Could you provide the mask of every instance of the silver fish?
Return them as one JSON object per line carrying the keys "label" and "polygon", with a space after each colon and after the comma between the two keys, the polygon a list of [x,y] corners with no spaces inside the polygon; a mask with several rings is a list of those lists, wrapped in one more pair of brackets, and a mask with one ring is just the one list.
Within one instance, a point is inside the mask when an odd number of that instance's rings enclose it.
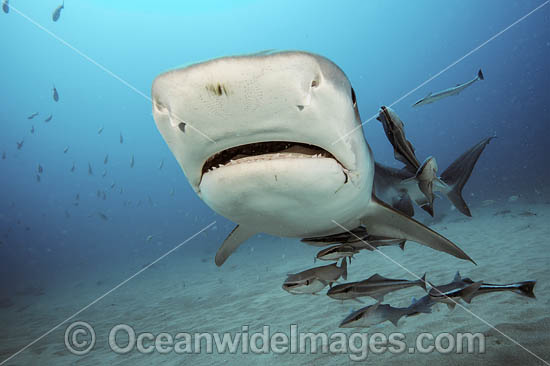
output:
{"label": "silver fish", "polygon": [[104,159],[104,164],[107,164],[108,162],[109,155],[107,154]]}
{"label": "silver fish", "polygon": [[31,134],[34,134],[35,130],[34,126],[31,126],[31,131],[30,129]]}
{"label": "silver fish", "polygon": [[10,9],[9,6],[9,0],[3,0],[2,7],[3,12],[7,14],[8,14]]}
{"label": "silver fish", "polygon": [[412,281],[401,279],[392,279],[386,278],[378,274],[376,274],[363,281],[340,284],[333,287],[327,292],[328,296],[335,299],[340,300],[356,299],[363,296],[368,296],[382,302],[385,295],[391,292],[414,286],[418,286],[422,288],[426,291],[426,274],[418,280]]}
{"label": "silver fish", "polygon": [[119,140],[120,144],[123,144],[123,136],[121,132],[120,135]]}
{"label": "silver fish", "polygon": [[65,154],[68,152],[69,148],[69,146],[66,146],[63,151],[64,155]]}
{"label": "silver fish", "polygon": [[134,166],[134,161],[135,163],[134,156],[133,154],[131,158],[130,167],[133,168]]}
{"label": "silver fish", "polygon": [[90,161],[88,164],[88,173],[89,175],[93,175],[93,172],[92,167]]}
{"label": "silver fish", "polygon": [[99,136],[103,131],[104,127],[102,125],[98,130],[97,132]]}
{"label": "silver fish", "polygon": [[74,172],[76,168],[75,165],[74,161],[70,170],[72,172]]}
{"label": "silver fish", "polygon": [[17,146],[17,148],[19,151],[22,147],[24,143],[24,140],[19,141],[21,142],[16,142]]}
{"label": "silver fish", "polygon": [[43,121],[47,123],[51,121],[53,117],[54,116],[50,114],[50,115]]}
{"label": "silver fish", "polygon": [[393,307],[387,304],[382,304],[379,302],[375,304],[367,306],[356,311],[347,316],[339,325],[342,328],[350,328],[367,327],[382,323],[389,320],[391,322],[396,326],[398,325],[398,321],[404,316],[409,316],[421,313],[431,313],[431,307],[434,304],[428,296],[425,296],[418,300],[414,299],[409,307],[401,308]]}
{"label": "silver fish", "polygon": [[326,248],[318,252],[315,259],[330,261],[337,261],[343,258],[345,259],[349,259],[350,263],[352,256],[360,251],[351,245],[347,244],[341,244]]}
{"label": "silver fish", "polygon": [[449,96],[457,95],[465,89],[470,86],[474,83],[479,80],[484,80],[484,76],[481,69],[480,69],[477,74],[475,78],[467,82],[462,84],[458,84],[457,86],[449,88],[434,94],[430,93],[425,97],[413,104],[413,107],[416,107],[432,103]]}
{"label": "silver fish", "polygon": [[26,118],[30,120],[32,119],[37,116],[38,116],[39,113],[37,112],[35,112],[33,113]]}
{"label": "silver fish", "polygon": [[286,291],[292,294],[315,294],[328,285],[333,285],[331,284],[341,277],[347,280],[347,262],[343,259],[339,268],[337,262],[330,265],[312,268],[296,274],[289,274],[282,287]]}
{"label": "silver fish", "polygon": [[43,173],[43,168],[40,163],[39,165],[38,163],[38,172],[39,174]]}

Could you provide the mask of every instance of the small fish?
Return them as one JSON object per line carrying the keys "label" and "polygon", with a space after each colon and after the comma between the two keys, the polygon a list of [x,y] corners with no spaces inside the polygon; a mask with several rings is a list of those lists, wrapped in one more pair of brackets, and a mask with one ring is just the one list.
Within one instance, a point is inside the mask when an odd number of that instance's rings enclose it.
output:
{"label": "small fish", "polygon": [[31,131],[30,129],[31,134],[34,134],[35,130],[34,126],[31,126]]}
{"label": "small fish", "polygon": [[2,160],[5,160],[6,159],[6,155],[5,151],[3,151],[2,156]]}
{"label": "small fish", "polygon": [[393,307],[387,304],[382,304],[378,301],[375,305],[370,305],[353,312],[349,315],[340,323],[339,327],[344,328],[350,328],[367,327],[382,323],[389,320],[391,322],[396,326],[398,325],[398,321],[404,316],[410,316],[422,313],[431,313],[431,308],[434,303],[429,296],[425,296],[419,300],[413,299],[411,305],[405,308],[399,308]]}
{"label": "small fish", "polygon": [[121,195],[123,193],[123,189],[124,188],[120,187],[119,192]]}
{"label": "small fish", "polygon": [[134,166],[134,155],[132,155],[130,165],[131,168],[135,167]]}
{"label": "small fish", "polygon": [[104,169],[102,173],[102,177],[104,178],[107,174],[107,171]]}
{"label": "small fish", "polygon": [[55,84],[52,89],[52,96],[54,101],[57,102],[59,101],[59,95],[57,90],[55,86]]}
{"label": "small fish", "polygon": [[108,162],[109,155],[107,154],[104,159],[104,164],[106,165]]}
{"label": "small fish", "polygon": [[98,215],[102,220],[107,221],[109,220],[108,216],[107,216],[103,213],[102,212],[98,212]]}
{"label": "small fish", "polygon": [[75,197],[75,201],[79,201],[80,197],[78,192]]}
{"label": "small fish", "polygon": [[63,1],[63,3],[56,8],[52,14],[52,19],[55,23],[56,22],[59,20],[62,9],[64,9],[64,0]]}
{"label": "small fish", "polygon": [[483,201],[482,200],[481,204],[484,208],[485,207],[492,205],[496,203],[496,201],[491,199],[488,199]]}
{"label": "small fish", "polygon": [[104,127],[102,125],[98,130],[97,132],[99,136],[103,131]]}
{"label": "small fish", "polygon": [[107,198],[106,193],[105,191],[102,191],[102,200],[106,200],[106,196]]}
{"label": "small fish", "polygon": [[432,103],[449,96],[457,95],[465,89],[470,86],[474,83],[479,80],[484,80],[484,76],[481,69],[480,69],[477,74],[475,78],[467,82],[444,90],[436,93],[430,93],[425,97],[413,104],[413,107],[416,107]]}
{"label": "small fish", "polygon": [[41,180],[40,174],[39,176],[37,173],[36,178],[37,182],[40,182]]}
{"label": "small fish", "polygon": [[349,259],[350,263],[352,256],[360,251],[351,245],[347,244],[341,244],[326,248],[317,253],[315,259],[324,260],[328,261],[335,260],[337,261],[343,258],[345,259]]}
{"label": "small fish", "polygon": [[123,144],[123,136],[121,132],[120,135],[119,140],[120,144]]}
{"label": "small fish", "polygon": [[75,164],[74,161],[70,170],[72,172],[74,172],[76,167],[75,168]]}
{"label": "small fish", "polygon": [[312,268],[296,274],[289,274],[282,287],[286,291],[292,294],[315,294],[328,285],[330,285],[341,277],[347,279],[347,260],[342,260],[339,268],[337,262],[330,265]]}
{"label": "small fish", "polygon": [[164,164],[164,160],[161,160],[160,164],[159,165],[159,170],[162,170]]}
{"label": "small fish", "polygon": [[452,282],[448,284],[439,286],[432,286],[428,294],[433,301],[447,304],[450,310],[454,309],[459,300],[463,299],[466,303],[470,303],[475,294],[483,284],[483,282],[464,281],[458,272],[457,272]]}
{"label": "small fish", "polygon": [[33,113],[26,118],[30,120],[32,119],[36,117],[36,115],[37,117],[39,113],[37,112],[35,112]]}
{"label": "small fish", "polygon": [[3,0],[2,7],[3,12],[7,14],[8,14],[10,9],[9,6],[9,0]]}
{"label": "small fish", "polygon": [[38,172],[39,174],[43,173],[43,168],[40,163],[39,165],[38,163]]}
{"label": "small fish", "polygon": [[24,143],[24,140],[19,141],[21,142],[16,142],[17,146],[17,148],[19,151],[22,147]]}
{"label": "small fish", "polygon": [[110,187],[112,190],[115,186],[115,182],[112,182],[111,186]]}
{"label": "small fish", "polygon": [[341,300],[347,300],[352,299],[357,300],[358,297],[367,296],[375,299],[379,302],[381,302],[386,294],[406,288],[414,286],[418,286],[427,291],[426,286],[426,274],[418,280],[412,281],[401,279],[389,279],[377,274],[376,274],[363,281],[340,284],[333,287],[327,292],[328,296],[334,299]]}
{"label": "small fish", "polygon": [[88,162],[88,173],[90,176],[93,175],[92,167],[90,162]]}
{"label": "small fish", "polygon": [[69,151],[69,146],[66,146],[63,151],[64,155],[65,154]]}
{"label": "small fish", "polygon": [[152,235],[148,235],[146,239],[147,241],[151,241],[153,238],[153,236]]}
{"label": "small fish", "polygon": [[96,195],[99,199],[101,196],[101,191],[98,189],[96,192]]}
{"label": "small fish", "polygon": [[51,113],[44,121],[46,123],[50,122],[52,120],[53,116]]}

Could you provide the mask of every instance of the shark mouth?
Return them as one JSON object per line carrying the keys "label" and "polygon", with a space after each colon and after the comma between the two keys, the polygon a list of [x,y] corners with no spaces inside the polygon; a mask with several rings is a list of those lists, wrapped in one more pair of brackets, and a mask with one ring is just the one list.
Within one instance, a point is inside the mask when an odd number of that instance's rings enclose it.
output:
{"label": "shark mouth", "polygon": [[331,153],[318,146],[303,143],[279,141],[274,141],[270,142],[263,142],[247,144],[234,147],[219,152],[208,158],[203,166],[202,171],[203,175],[208,172],[226,166],[251,162],[284,158],[328,158],[333,159],[343,166]]}

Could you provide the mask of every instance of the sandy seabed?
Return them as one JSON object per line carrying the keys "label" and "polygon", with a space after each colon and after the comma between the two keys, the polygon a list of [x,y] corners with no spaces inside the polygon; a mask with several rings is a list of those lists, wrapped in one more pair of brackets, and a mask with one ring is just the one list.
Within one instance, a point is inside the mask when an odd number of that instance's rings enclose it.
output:
{"label": "sandy seabed", "polygon": [[[442,304],[434,305],[432,313],[401,319],[397,328],[390,321],[367,329],[339,329],[338,324],[350,311],[375,302],[367,297],[364,305],[353,301],[344,303],[328,298],[324,291],[318,295],[291,295],[280,288],[287,274],[328,263],[312,261],[317,249],[294,240],[261,236],[249,241],[220,268],[215,267],[211,254],[201,257],[185,255],[185,247],[151,267],[82,312],[68,323],[62,325],[7,362],[6,365],[130,365],[174,364],[210,365],[323,365],[354,364],[348,353],[340,354],[308,351],[302,354],[281,353],[243,354],[240,346],[236,354],[206,353],[178,354],[174,352],[142,354],[135,350],[122,356],[109,348],[108,337],[110,330],[118,324],[129,324],[137,334],[144,332],[176,334],[182,332],[241,332],[246,325],[250,335],[268,325],[271,333],[280,331],[290,334],[290,324],[296,324],[299,332],[351,333],[359,331],[370,334],[380,332],[388,336],[393,332],[403,332],[408,350],[403,353],[370,353],[364,363],[402,365],[424,364],[469,365],[540,365],[550,361],[550,242],[550,204],[539,199],[530,203],[519,200],[515,202],[488,202],[472,206],[473,219],[451,211],[432,227],[455,242],[477,262],[477,266],[414,243],[407,243],[404,253],[398,247],[382,248],[382,252],[418,276],[426,272],[428,281],[438,284],[449,283],[458,269],[465,276],[490,283],[505,283],[537,279],[534,300],[511,293],[496,293],[477,297],[470,303],[450,311]],[[142,267],[135,262],[133,269],[121,267],[120,272],[90,275],[89,282],[68,278],[66,286],[45,296],[36,293],[22,294],[1,309],[0,362],[11,355],[111,289]],[[481,333],[485,335],[485,353],[409,353],[408,347],[414,347],[416,335],[427,331],[436,336],[441,333]],[[412,275],[379,253],[365,251],[356,255],[348,268],[350,281],[365,279],[375,273],[391,278],[415,279]],[[68,324],[77,320],[93,325],[97,341],[91,352],[82,356],[73,355],[65,347],[64,334]],[[413,298],[426,295],[418,286],[387,295],[384,302],[396,306],[408,306]],[[119,344],[124,345],[124,337],[118,337]]]}

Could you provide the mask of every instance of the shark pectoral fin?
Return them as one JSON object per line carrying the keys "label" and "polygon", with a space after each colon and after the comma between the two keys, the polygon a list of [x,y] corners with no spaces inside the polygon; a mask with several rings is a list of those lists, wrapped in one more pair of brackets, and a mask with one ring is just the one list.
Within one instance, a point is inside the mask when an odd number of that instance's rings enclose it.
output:
{"label": "shark pectoral fin", "polygon": [[484,282],[475,282],[463,290],[463,295],[461,296],[464,301],[469,304],[471,301],[475,294],[479,289],[483,283]]}
{"label": "shark pectoral fin", "polygon": [[237,225],[224,241],[218,250],[215,257],[215,262],[217,266],[221,266],[234,251],[243,243],[248,239],[259,232],[251,228],[247,228],[240,225]]}
{"label": "shark pectoral fin", "polygon": [[444,237],[417,221],[395,210],[383,202],[373,195],[365,214],[361,219],[361,223],[365,226],[367,231],[372,235],[383,236],[399,239],[404,239],[414,241],[432,248],[433,249],[445,252],[461,259],[469,260],[475,264],[473,260],[456,245]]}

